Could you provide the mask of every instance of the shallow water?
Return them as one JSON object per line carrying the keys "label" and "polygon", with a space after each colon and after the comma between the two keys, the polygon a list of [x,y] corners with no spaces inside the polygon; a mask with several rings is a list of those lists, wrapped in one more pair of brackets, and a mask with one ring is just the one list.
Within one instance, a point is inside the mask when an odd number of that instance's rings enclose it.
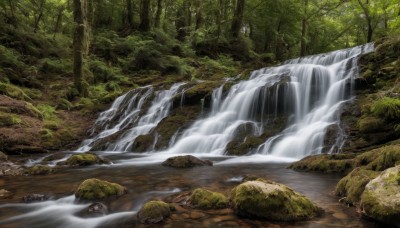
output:
{"label": "shallow water", "polygon": [[[176,169],[162,166],[158,163],[141,165],[125,165],[99,166],[81,169],[71,169],[61,170],[54,174],[46,176],[33,176],[11,177],[0,179],[0,185],[4,188],[15,193],[13,199],[5,200],[0,200],[0,227],[94,227],[98,226],[111,227],[131,227],[135,225],[139,225],[134,216],[137,210],[146,202],[153,199],[170,199],[172,195],[202,187],[228,194],[231,189],[238,184],[244,175],[255,175],[273,180],[282,183],[307,196],[325,211],[324,215],[310,221],[294,223],[273,223],[263,220],[251,220],[239,218],[233,215],[231,210],[198,211],[182,208],[174,213],[163,225],[174,227],[203,227],[234,226],[247,227],[272,226],[272,225],[288,227],[378,227],[379,225],[359,217],[354,208],[348,208],[340,204],[337,197],[333,196],[332,192],[337,182],[341,178],[339,175],[297,172],[286,168],[287,164],[277,163],[240,163],[236,164],[221,162],[226,158],[211,158],[217,164],[212,167],[198,167],[191,169]],[[89,205],[76,203],[73,195],[74,191],[83,180],[94,177],[118,183],[128,188],[128,194],[108,203],[111,214],[98,218],[81,218],[77,214]],[[52,195],[53,199],[45,202],[29,204],[21,204],[21,197],[30,193],[44,193]]]}

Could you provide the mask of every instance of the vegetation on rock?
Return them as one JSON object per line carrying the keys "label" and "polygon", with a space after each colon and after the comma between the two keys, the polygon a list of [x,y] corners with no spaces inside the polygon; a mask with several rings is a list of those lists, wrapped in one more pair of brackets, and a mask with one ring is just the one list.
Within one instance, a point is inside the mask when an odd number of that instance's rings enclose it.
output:
{"label": "vegetation on rock", "polygon": [[145,223],[152,224],[161,222],[165,219],[170,216],[171,208],[170,210],[170,205],[162,201],[152,201],[145,203],[138,213],[137,215],[141,223]]}
{"label": "vegetation on rock", "polygon": [[167,166],[177,168],[191,168],[197,166],[212,166],[213,164],[211,161],[207,160],[202,160],[191,155],[186,155],[182,156],[178,156],[169,158],[161,164],[164,166]]}
{"label": "vegetation on rock", "polygon": [[257,179],[256,181],[247,181],[234,188],[231,193],[230,199],[234,209],[238,215],[249,217],[257,217],[275,221],[297,221],[310,219],[318,215],[320,209],[312,203],[309,199],[287,187],[284,185],[261,179]]}
{"label": "vegetation on rock", "polygon": [[122,195],[126,193],[126,189],[122,186],[118,184],[93,178],[92,179],[88,179],[81,183],[75,193],[75,197],[82,200],[89,200],[87,201],[96,200],[100,200],[105,199],[111,197],[117,197]]}
{"label": "vegetation on rock", "polygon": [[25,174],[30,175],[46,175],[51,173],[54,172],[54,169],[48,166],[42,165],[36,165],[31,167],[30,167],[25,170]]}
{"label": "vegetation on rock", "polygon": [[191,194],[189,199],[190,205],[196,208],[205,209],[217,209],[224,208],[228,206],[228,199],[222,193],[214,192],[205,189],[199,188],[194,190]]}
{"label": "vegetation on rock", "polygon": [[86,166],[98,164],[110,164],[110,161],[107,159],[99,156],[93,153],[88,152],[86,153],[85,153],[73,155],[64,162],[60,163],[62,164],[65,164],[71,166]]}
{"label": "vegetation on rock", "polygon": [[360,206],[363,214],[374,219],[386,224],[397,226],[400,224],[400,166],[395,166],[397,167],[390,168],[381,173],[379,176],[372,180],[366,185],[365,190],[361,197]]}

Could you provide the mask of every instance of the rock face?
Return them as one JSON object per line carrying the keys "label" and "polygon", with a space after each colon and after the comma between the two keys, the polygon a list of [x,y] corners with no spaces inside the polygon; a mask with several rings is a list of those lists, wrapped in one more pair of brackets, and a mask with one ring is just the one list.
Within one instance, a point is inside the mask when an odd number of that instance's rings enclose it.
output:
{"label": "rock face", "polygon": [[376,178],[372,180],[366,185],[365,190],[361,198],[361,209],[363,214],[374,219],[379,221],[383,223],[393,225],[399,227],[400,225],[400,165],[395,167],[387,169],[383,172]]}
{"label": "rock face", "polygon": [[144,204],[144,206],[139,211],[137,216],[141,223],[145,223],[152,224],[162,222],[165,218],[169,217],[171,212],[169,204],[166,203],[162,201],[151,201]]}
{"label": "rock face", "polygon": [[205,209],[217,209],[226,208],[228,205],[228,199],[222,194],[217,192],[213,192],[205,189],[199,188],[193,191],[189,199],[190,205],[196,208]]}
{"label": "rock face", "polygon": [[4,199],[11,198],[13,194],[13,193],[4,189],[0,189],[0,199]]}
{"label": "rock face", "polygon": [[103,216],[107,214],[108,214],[108,210],[107,206],[102,203],[97,202],[90,205],[89,206],[84,212],[84,214],[90,217],[96,217]]}
{"label": "rock face", "polygon": [[169,158],[161,164],[164,166],[167,166],[177,168],[189,168],[197,166],[212,166],[213,164],[211,161],[207,160],[202,160],[191,155],[188,155],[184,156],[178,156]]}
{"label": "rock face", "polygon": [[26,195],[22,197],[22,201],[25,203],[29,203],[45,201],[51,198],[50,197],[49,195],[41,194],[30,194]]}
{"label": "rock face", "polygon": [[124,187],[118,184],[105,181],[92,178],[94,179],[88,179],[81,183],[75,193],[76,198],[83,200],[98,200],[105,199],[109,197],[117,197],[122,195],[125,194],[126,190]]}
{"label": "rock face", "polygon": [[307,198],[284,185],[261,179],[257,179],[256,181],[250,181],[240,184],[232,190],[230,199],[234,210],[239,216],[264,218],[269,220],[280,221],[293,221],[306,220],[315,217],[321,210]]}
{"label": "rock face", "polygon": [[81,153],[83,154],[79,154],[71,156],[71,157],[64,162],[60,163],[63,165],[74,166],[88,166],[98,164],[110,164],[110,161],[107,159],[101,157],[93,153]]}
{"label": "rock face", "polygon": [[336,196],[342,196],[346,197],[344,200],[345,203],[350,205],[359,202],[366,185],[373,179],[379,175],[379,172],[374,171],[370,170],[366,170],[362,168],[356,168],[346,176],[340,180],[336,187],[335,192]]}
{"label": "rock face", "polygon": [[53,168],[49,167],[50,166],[40,165],[36,165],[34,166],[29,168],[25,170],[25,174],[30,175],[46,175],[51,173],[54,172]]}

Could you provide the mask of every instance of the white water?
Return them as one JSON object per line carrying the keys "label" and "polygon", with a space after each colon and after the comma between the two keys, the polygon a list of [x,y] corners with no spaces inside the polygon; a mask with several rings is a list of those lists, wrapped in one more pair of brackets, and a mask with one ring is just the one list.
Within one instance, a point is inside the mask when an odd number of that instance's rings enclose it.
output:
{"label": "white water", "polygon": [[[253,72],[249,80],[240,82],[232,86],[228,92],[224,95],[223,86],[214,90],[211,101],[211,109],[207,117],[199,119],[190,127],[182,132],[176,132],[171,139],[168,150],[159,153],[160,157],[173,154],[191,154],[217,156],[224,155],[227,144],[233,140],[240,129],[247,129],[245,133],[260,136],[278,118],[288,117],[287,128],[280,133],[268,139],[257,149],[247,154],[259,154],[255,160],[260,159],[260,155],[266,155],[267,160],[276,160],[299,159],[308,155],[326,152],[335,152],[340,151],[345,139],[340,127],[340,109],[343,104],[351,99],[353,81],[358,72],[357,61],[360,54],[369,52],[373,50],[373,43],[329,53],[290,60],[281,66],[261,69]],[[151,86],[132,91],[118,98],[109,110],[102,113],[96,122],[91,139],[85,140],[78,151],[86,151],[91,149],[100,142],[106,145],[105,151],[135,151],[134,144],[134,139],[140,135],[148,134],[164,118],[168,115],[171,108],[173,98],[181,92],[182,83],[173,85],[169,90],[155,92]],[[336,143],[329,148],[324,148],[324,138],[327,128],[336,125],[339,132],[336,138]],[[150,107],[143,116],[143,109],[144,103],[149,102],[152,94],[156,94]],[[110,136],[118,138],[110,143],[102,140]]]}
{"label": "white water", "polygon": [[[153,128],[157,126],[160,121],[168,115],[171,108],[173,98],[178,92],[180,87],[186,83],[176,83],[169,90],[165,90],[154,92],[154,88],[150,87],[145,87],[135,90],[133,90],[117,98],[110,109],[100,114],[92,130],[92,138],[85,140],[77,151],[79,152],[83,152],[91,150],[95,144],[101,142],[105,138],[121,132],[124,134],[118,136],[118,140],[107,145],[107,151],[127,151],[132,150],[132,146],[135,140],[138,136],[148,134]],[[140,115],[144,105],[151,97],[153,95],[155,96],[150,106],[145,115]],[[100,133],[96,133],[97,129],[101,129]]]}
{"label": "white water", "polygon": [[[373,51],[373,43],[362,46],[321,55],[317,55],[288,61],[283,66],[262,69],[254,72],[249,80],[240,82],[232,87],[224,100],[221,95],[221,88],[214,91],[212,101],[212,110],[209,117],[197,121],[188,129],[184,133],[168,151],[172,153],[201,153],[224,154],[226,145],[233,139],[236,128],[245,123],[254,125],[254,135],[258,135],[263,131],[264,121],[263,117],[265,113],[271,113],[277,118],[278,112],[291,113],[292,124],[280,134],[271,138],[258,148],[254,153],[279,157],[300,158],[312,154],[318,154],[322,152],[323,142],[326,128],[331,125],[339,125],[339,117],[338,112],[342,104],[351,98],[351,85],[357,73],[357,57],[362,53]],[[337,140],[337,144],[332,146],[331,151],[335,148],[341,148],[343,140]],[[257,121],[256,116],[261,112],[262,119]]]}

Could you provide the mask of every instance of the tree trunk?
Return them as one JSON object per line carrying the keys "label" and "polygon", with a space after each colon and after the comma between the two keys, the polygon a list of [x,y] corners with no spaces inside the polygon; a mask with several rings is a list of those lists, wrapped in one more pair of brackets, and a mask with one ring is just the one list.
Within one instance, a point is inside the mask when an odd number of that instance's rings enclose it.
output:
{"label": "tree trunk", "polygon": [[[365,5],[360,1],[362,0],[358,0],[358,2],[364,13],[366,19],[367,25],[367,42],[371,42],[372,41],[373,33],[372,20],[370,16],[369,11],[366,5]],[[370,3],[367,0],[366,4]]]}
{"label": "tree trunk", "polygon": [[155,20],[155,26],[156,28],[160,28],[161,21],[162,7],[162,0],[157,0],[157,8]]}
{"label": "tree trunk", "polygon": [[201,27],[203,23],[203,19],[201,5],[201,0],[196,0],[196,11],[195,26],[195,30],[197,30]]}
{"label": "tree trunk", "polygon": [[141,5],[140,16],[141,22],[139,27],[140,31],[144,32],[148,32],[150,29],[150,20],[149,16],[150,12],[150,0],[143,0],[141,1]]}
{"label": "tree trunk", "polygon": [[304,13],[303,11],[302,26],[301,34],[300,47],[300,56],[305,56],[307,51],[307,37],[308,23],[307,19],[308,7],[308,0],[303,0],[303,7]]}
{"label": "tree trunk", "polygon": [[127,19],[128,25],[131,29],[133,26],[133,13],[132,0],[126,0],[127,4]]}
{"label": "tree trunk", "polygon": [[238,38],[241,32],[243,20],[243,15],[245,3],[245,0],[237,0],[236,10],[235,11],[231,27],[231,36],[234,38]]}
{"label": "tree trunk", "polygon": [[185,14],[186,9],[185,7],[185,3],[182,3],[184,4],[180,6],[177,12],[176,18],[177,18],[175,23],[177,32],[177,38],[178,40],[183,42],[185,39],[187,35],[186,27],[187,25]]}
{"label": "tree trunk", "polygon": [[41,19],[43,15],[44,6],[46,1],[47,0],[43,0],[40,2],[38,15],[35,17],[34,28],[34,33],[36,33],[39,27],[39,24]]}
{"label": "tree trunk", "polygon": [[74,16],[75,28],[73,42],[73,51],[74,63],[73,67],[74,79],[75,86],[78,91],[80,95],[84,95],[83,80],[83,64],[84,48],[85,30],[86,32],[84,17],[85,19],[85,14],[84,10],[85,0],[74,0],[74,10],[73,12]]}
{"label": "tree trunk", "polygon": [[62,19],[62,17],[64,9],[63,7],[60,7],[59,11],[57,15],[56,23],[54,29],[54,34],[53,39],[55,39],[57,33],[59,32]]}

